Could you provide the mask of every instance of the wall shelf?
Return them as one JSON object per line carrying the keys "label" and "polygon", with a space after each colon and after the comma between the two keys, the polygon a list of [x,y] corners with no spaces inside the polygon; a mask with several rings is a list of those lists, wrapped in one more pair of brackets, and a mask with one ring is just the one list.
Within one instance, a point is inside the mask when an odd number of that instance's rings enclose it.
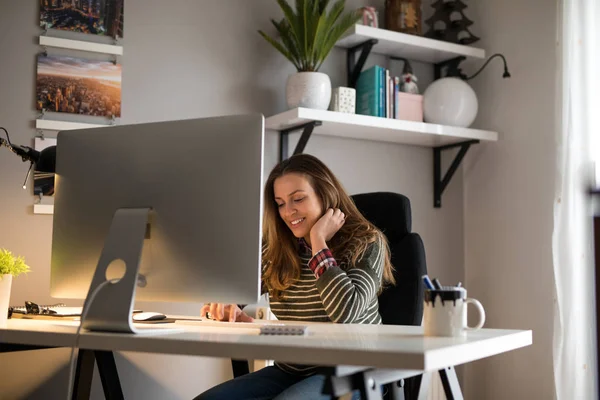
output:
{"label": "wall shelf", "polygon": [[371,40],[376,40],[377,42],[371,50],[373,53],[406,58],[412,60],[436,64],[462,56],[469,58],[481,59],[485,59],[485,50],[472,47],[393,31],[356,24],[345,36],[336,43],[336,46],[349,49]]}
{"label": "wall shelf", "polygon": [[122,56],[123,54],[123,48],[122,46],[97,43],[74,40],[41,35],[39,38],[39,44],[43,46],[63,48],[75,50],[87,51]]}
{"label": "wall shelf", "polygon": [[49,215],[53,214],[54,209],[54,205],[53,205],[34,204],[33,209],[33,213],[36,214],[40,214]]}
{"label": "wall shelf", "polygon": [[[498,133],[491,131],[447,126],[418,122],[393,119],[304,108],[297,108],[266,118],[265,129],[280,132],[280,160],[286,159],[288,155],[288,144],[289,134],[296,131],[303,131],[293,154],[302,153],[308,141],[312,134],[364,140],[387,142],[409,145],[428,147],[433,149],[434,174],[433,178],[434,198],[434,207],[441,208],[441,196],[471,145],[476,144],[482,141],[493,142],[498,141]],[[442,175],[441,162],[442,152],[455,148],[460,148],[446,173]]]}
{"label": "wall shelf", "polygon": [[388,142],[411,145],[430,147],[437,147],[460,143],[469,140],[498,141],[498,132],[456,127],[370,116],[304,108],[296,108],[267,118],[265,122],[266,130],[284,131],[315,121],[320,121],[320,125],[314,127],[313,134],[365,140]]}
{"label": "wall shelf", "polygon": [[94,124],[83,123],[73,122],[52,120],[42,119],[36,119],[36,129],[40,130],[59,131],[66,130],[85,129],[90,128],[105,127],[112,125]]}

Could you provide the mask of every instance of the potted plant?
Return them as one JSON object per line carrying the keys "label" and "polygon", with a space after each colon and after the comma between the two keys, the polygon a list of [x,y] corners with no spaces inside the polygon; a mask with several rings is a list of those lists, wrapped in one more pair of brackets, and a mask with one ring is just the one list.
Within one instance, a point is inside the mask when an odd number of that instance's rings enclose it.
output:
{"label": "potted plant", "polygon": [[29,271],[30,267],[25,264],[24,258],[20,256],[16,257],[9,251],[5,249],[0,249],[0,325],[6,325],[9,303],[12,282],[12,278]]}
{"label": "potted plant", "polygon": [[284,14],[284,18],[280,21],[271,20],[279,35],[276,40],[259,29],[259,34],[295,66],[297,72],[288,78],[286,86],[286,99],[289,108],[302,107],[321,109],[328,109],[331,97],[331,82],[327,74],[317,72],[337,41],[341,38],[348,29],[358,22],[361,16],[361,11],[357,10],[344,13],[345,0],[338,0],[328,9],[330,0],[295,0],[295,10],[284,0],[276,0]]}

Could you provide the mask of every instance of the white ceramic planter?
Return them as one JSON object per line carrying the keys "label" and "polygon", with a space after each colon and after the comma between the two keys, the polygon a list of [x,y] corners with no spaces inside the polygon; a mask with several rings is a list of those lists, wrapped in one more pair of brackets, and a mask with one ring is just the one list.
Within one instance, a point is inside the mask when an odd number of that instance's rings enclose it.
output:
{"label": "white ceramic planter", "polygon": [[11,290],[12,280],[13,276],[9,274],[4,275],[0,276],[0,327],[6,326],[8,311]]}
{"label": "white ceramic planter", "polygon": [[326,74],[318,72],[299,72],[289,76],[286,86],[286,98],[287,104],[290,109],[298,107],[326,110],[329,108],[331,97],[331,83],[330,78]]}

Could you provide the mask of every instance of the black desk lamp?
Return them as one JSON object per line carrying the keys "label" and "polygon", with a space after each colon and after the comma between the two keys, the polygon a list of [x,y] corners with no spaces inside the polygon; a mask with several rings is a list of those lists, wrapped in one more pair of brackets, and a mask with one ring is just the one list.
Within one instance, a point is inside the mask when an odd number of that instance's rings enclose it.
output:
{"label": "black desk lamp", "polygon": [[34,165],[36,171],[46,173],[55,173],[56,151],[56,146],[51,146],[41,151],[38,151],[28,146],[15,145],[11,143],[8,132],[5,128],[0,127],[6,134],[7,140],[0,138],[0,147],[5,146],[14,153],[22,158],[23,162],[30,161],[30,166],[23,187],[25,190],[27,180]]}

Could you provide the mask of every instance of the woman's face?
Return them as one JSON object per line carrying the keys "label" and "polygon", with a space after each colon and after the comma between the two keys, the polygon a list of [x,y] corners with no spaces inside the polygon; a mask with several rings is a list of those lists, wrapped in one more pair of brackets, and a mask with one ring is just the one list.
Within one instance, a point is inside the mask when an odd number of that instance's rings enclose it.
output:
{"label": "woman's face", "polygon": [[289,173],[277,178],[274,182],[274,195],[280,216],[289,228],[297,238],[304,238],[310,245],[310,231],[314,224],[319,220],[323,213],[321,201],[317,196],[312,186],[304,175],[293,173]]}

